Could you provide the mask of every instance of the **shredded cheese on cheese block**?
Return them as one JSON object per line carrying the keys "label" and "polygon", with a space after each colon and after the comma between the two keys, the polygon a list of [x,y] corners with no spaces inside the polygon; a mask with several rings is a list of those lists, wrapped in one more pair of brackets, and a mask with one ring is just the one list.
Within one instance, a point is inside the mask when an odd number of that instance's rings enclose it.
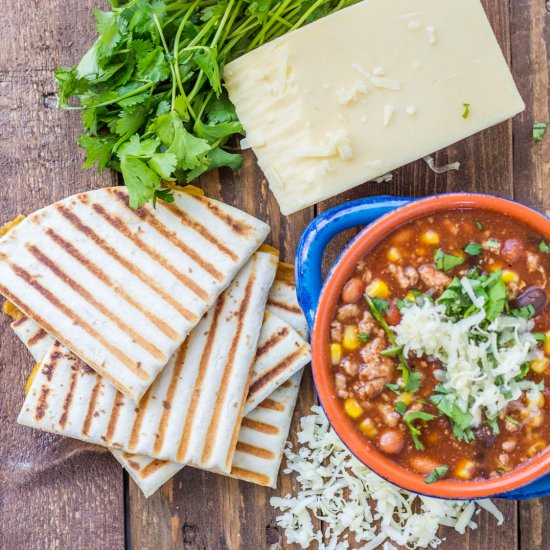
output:
{"label": "shredded cheese on cheese block", "polygon": [[[308,549],[316,540],[319,548],[341,550],[356,547],[366,550],[378,548],[389,550],[401,545],[411,548],[437,547],[443,541],[437,533],[440,526],[454,527],[459,533],[464,533],[467,528],[475,529],[477,525],[474,519],[482,508],[494,515],[500,526],[504,520],[503,515],[489,499],[474,501],[458,501],[437,499],[408,492],[389,483],[371,471],[350,454],[329,424],[320,406],[315,406],[311,408],[315,414],[301,418],[301,429],[297,435],[301,447],[295,453],[290,446],[285,451],[287,462],[286,474],[294,472],[301,490],[294,496],[272,497],[271,504],[283,512],[277,518],[277,523],[285,532],[287,543],[296,543]],[[315,529],[314,518],[323,521],[323,531]]]}
{"label": "shredded cheese on cheese block", "polygon": [[[532,395],[539,391],[536,383],[525,380],[517,381],[516,377],[520,376],[522,367],[527,362],[540,356],[541,351],[537,351],[537,341],[532,333],[533,321],[504,315],[497,317],[484,331],[479,325],[487,317],[483,308],[475,314],[455,322],[448,318],[443,304],[435,304],[425,300],[421,305],[415,304],[402,310],[402,320],[395,328],[397,343],[403,346],[405,355],[411,353],[419,357],[428,356],[441,362],[444,368],[436,374],[449,394],[454,395],[459,408],[473,416],[472,427],[477,427],[483,419],[483,412],[493,416],[504,410],[509,402],[518,399],[525,390]],[[484,303],[467,287],[468,279],[461,279],[466,292],[470,291],[472,300],[479,308]],[[482,338],[474,338],[475,334]]]}

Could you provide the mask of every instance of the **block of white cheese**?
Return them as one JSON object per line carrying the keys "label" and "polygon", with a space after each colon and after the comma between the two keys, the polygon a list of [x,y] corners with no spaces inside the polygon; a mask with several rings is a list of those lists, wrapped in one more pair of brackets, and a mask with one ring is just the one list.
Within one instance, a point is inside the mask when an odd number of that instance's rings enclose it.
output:
{"label": "block of white cheese", "polygon": [[511,117],[525,108],[479,0],[365,0],[357,4],[290,33],[255,50],[228,64],[224,72],[225,85],[247,134],[247,140],[254,151],[284,214],[289,214],[370,180]]}

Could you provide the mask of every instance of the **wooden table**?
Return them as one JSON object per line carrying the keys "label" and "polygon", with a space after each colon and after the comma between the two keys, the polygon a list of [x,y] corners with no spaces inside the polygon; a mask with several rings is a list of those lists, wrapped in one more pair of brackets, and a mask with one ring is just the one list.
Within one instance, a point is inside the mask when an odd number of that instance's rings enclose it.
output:
{"label": "wooden table", "polygon": [[[269,506],[269,497],[291,491],[291,480],[281,475],[277,492],[190,468],[186,468],[147,501],[105,449],[41,433],[16,425],[16,418],[23,400],[23,389],[33,361],[9,329],[8,319],[2,315],[0,362],[0,548],[12,550],[89,550],[242,549],[247,550],[288,548],[275,522],[276,511]],[[550,134],[538,145],[531,140],[532,121],[549,121],[549,84],[550,14],[545,11],[544,0],[484,0],[485,8],[528,108],[520,116],[436,154],[437,164],[460,160],[461,170],[436,176],[421,160],[396,171],[390,184],[370,184],[287,218],[282,216],[252,155],[248,155],[239,173],[211,173],[200,182],[208,194],[238,206],[272,224],[271,243],[279,248],[283,259],[291,262],[302,231],[317,213],[344,200],[378,194],[422,196],[445,191],[481,191],[512,197],[547,213],[550,208]],[[75,64],[95,38],[91,10],[95,1],[30,0],[25,2],[0,1],[2,24],[0,49],[0,222],[7,221],[19,213],[27,213],[73,193],[117,182],[115,174],[80,170],[84,155],[75,143],[81,129],[79,115],[55,110],[55,85],[51,74],[55,66]],[[523,502],[498,502],[507,520],[501,528],[485,512],[479,516],[479,529],[462,536],[447,530],[444,549],[538,549],[550,547],[550,498]],[[294,422],[316,401],[310,375],[304,380]],[[333,241],[326,260],[331,262],[350,234]]]}

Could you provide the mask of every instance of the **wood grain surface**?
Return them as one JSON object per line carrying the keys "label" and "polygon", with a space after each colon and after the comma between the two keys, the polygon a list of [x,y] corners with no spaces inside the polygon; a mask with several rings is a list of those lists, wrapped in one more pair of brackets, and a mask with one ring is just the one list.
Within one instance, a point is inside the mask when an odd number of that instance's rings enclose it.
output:
{"label": "wood grain surface", "polygon": [[[24,383],[33,361],[11,333],[7,319],[2,316],[0,332],[0,550],[62,549],[157,550],[174,549],[205,550],[273,550],[290,549],[275,523],[276,511],[269,506],[269,497],[293,491],[293,480],[280,474],[278,490],[270,490],[186,467],[150,499],[145,498],[105,450],[20,427],[15,421],[23,399]],[[549,81],[550,18],[542,0],[484,0],[485,7],[528,109],[512,121],[492,128],[436,154],[437,164],[459,160],[461,170],[436,176],[421,160],[394,172],[392,181],[385,184],[368,183],[348,193],[287,218],[281,214],[252,155],[247,153],[244,167],[236,173],[225,171],[205,175],[200,183],[210,196],[225,200],[271,223],[270,243],[279,248],[283,259],[291,262],[301,233],[316,213],[349,199],[381,194],[419,196],[448,191],[482,191],[510,197],[550,213],[550,136],[536,145],[531,138],[532,122],[550,120]],[[82,155],[75,142],[80,132],[79,115],[56,111],[52,71],[58,64],[75,64],[94,38],[92,11],[94,1],[35,0],[22,3],[0,0],[4,28],[0,38],[0,173],[3,189],[0,195],[0,223],[76,192],[116,182],[114,174],[97,175],[94,170],[81,171]],[[507,519],[501,527],[485,512],[477,517],[479,528],[462,536],[448,529],[442,531],[444,550],[503,549],[537,550],[550,547],[550,498],[523,502],[497,502]],[[299,417],[307,413],[316,398],[309,372],[304,379],[291,433],[295,433]],[[353,232],[349,232],[332,241],[324,262],[329,266]]]}

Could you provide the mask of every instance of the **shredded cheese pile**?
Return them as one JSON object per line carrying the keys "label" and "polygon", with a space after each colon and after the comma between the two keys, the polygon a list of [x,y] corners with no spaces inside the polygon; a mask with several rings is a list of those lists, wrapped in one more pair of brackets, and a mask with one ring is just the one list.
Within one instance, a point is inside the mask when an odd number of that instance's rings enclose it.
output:
{"label": "shredded cheese pile", "polygon": [[[495,516],[500,526],[504,520],[503,515],[489,499],[474,501],[456,501],[436,499],[411,493],[390,484],[371,471],[350,454],[329,424],[320,406],[313,406],[313,414],[302,418],[298,439],[301,446],[296,454],[289,443],[285,452],[287,463],[286,473],[296,472],[300,490],[296,496],[272,497],[270,504],[284,512],[276,518],[278,525],[284,529],[288,543],[297,543],[307,549],[316,540],[319,550],[347,550],[351,545],[355,548],[361,543],[360,550],[371,550],[377,548],[392,550],[397,545],[404,545],[410,548],[436,548],[442,541],[437,532],[441,525],[453,527],[460,533],[464,533],[467,527],[474,529],[478,526],[473,519],[482,507]],[[325,529],[322,533],[312,522],[315,517],[324,523]]]}
{"label": "shredded cheese pile", "polygon": [[533,381],[515,379],[520,376],[523,365],[541,354],[537,349],[538,344],[532,332],[533,321],[504,315],[499,316],[484,330],[479,326],[486,318],[483,308],[475,314],[455,322],[447,317],[444,305],[425,300],[421,305],[415,304],[403,310],[401,322],[395,328],[397,343],[403,346],[405,355],[411,353],[419,357],[427,356],[441,361],[444,368],[436,373],[446,391],[453,396],[461,410],[468,412],[473,416],[472,426],[477,428],[483,419],[483,412],[494,416],[505,410],[509,402],[517,400],[525,390],[534,402],[539,389]]}

